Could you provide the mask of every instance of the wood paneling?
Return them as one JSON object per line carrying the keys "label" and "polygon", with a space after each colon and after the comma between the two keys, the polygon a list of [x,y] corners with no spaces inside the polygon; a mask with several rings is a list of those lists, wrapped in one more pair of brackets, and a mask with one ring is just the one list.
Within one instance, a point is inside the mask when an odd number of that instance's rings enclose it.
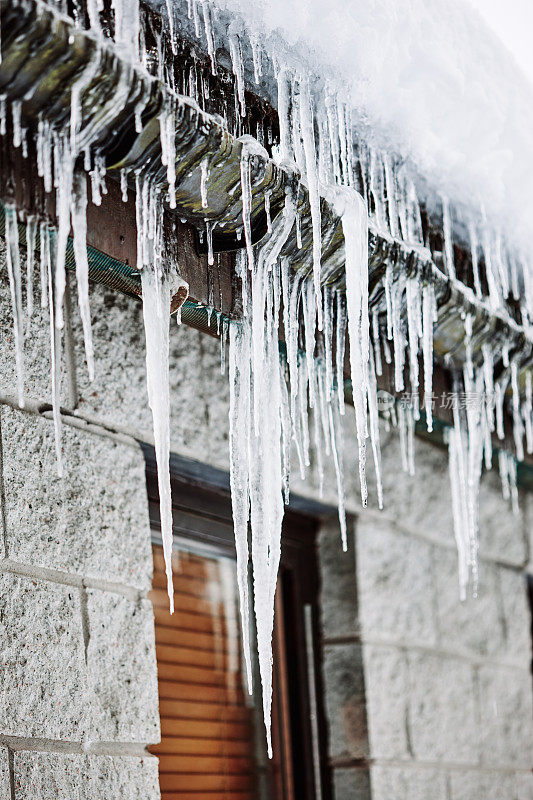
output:
{"label": "wood paneling", "polygon": [[150,750],[159,757],[160,786],[163,800],[252,800],[256,795],[253,713],[243,687],[237,601],[232,584],[228,598],[228,575],[234,572],[219,560],[183,552],[173,558],[175,614],[169,614],[162,548],[154,545],[154,575],[151,596],[154,607],[162,741]]}

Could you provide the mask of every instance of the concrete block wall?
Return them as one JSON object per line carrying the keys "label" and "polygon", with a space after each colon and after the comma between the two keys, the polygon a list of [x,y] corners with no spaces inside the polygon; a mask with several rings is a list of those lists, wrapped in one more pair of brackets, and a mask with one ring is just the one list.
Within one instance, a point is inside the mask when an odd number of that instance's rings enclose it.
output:
{"label": "concrete block wall", "polygon": [[[88,800],[159,799],[158,761],[145,748],[160,739],[153,611],[146,594],[151,585],[152,561],[143,453],[134,437],[114,431],[106,408],[135,402],[135,370],[129,373],[130,396],[120,396],[109,373],[123,367],[118,359],[99,362],[99,385],[86,385],[82,360],[83,346],[74,308],[70,338],[66,335],[63,368],[62,404],[64,408],[62,443],[65,477],[57,477],[53,424],[50,412],[48,316],[39,310],[32,320],[26,344],[26,410],[16,409],[12,322],[4,252],[0,249],[0,494],[1,498],[0,581],[0,800]],[[100,403],[98,419],[77,418],[72,414],[83,404]],[[104,300],[95,311],[95,322],[101,321],[105,311]],[[97,349],[107,341],[96,326]],[[138,405],[147,405],[141,389]]]}
{"label": "concrete block wall", "polygon": [[460,603],[446,453],[420,440],[416,440],[417,474],[414,479],[401,473],[398,441],[394,433],[384,437],[385,511],[361,511],[351,520],[349,554],[341,553],[335,521],[327,522],[320,534],[327,712],[332,732],[330,741],[336,800],[496,800],[533,800],[533,725],[530,618],[526,590],[532,506],[532,494],[521,493],[519,517],[513,516],[503,498],[496,475],[484,475],[481,493],[479,596]]}
{"label": "concrete block wall", "polygon": [[[2,635],[11,636],[11,626],[32,647],[23,655],[31,669],[13,663],[7,695],[15,706],[21,672],[35,676],[23,693],[33,698],[33,708],[15,711],[15,723],[0,738],[0,785],[11,780],[17,799],[64,796],[69,783],[82,773],[83,797],[158,796],[156,760],[145,755],[144,743],[158,741],[153,623],[144,596],[150,581],[151,564],[143,466],[135,440],[152,441],[151,420],[146,400],[143,324],[140,303],[99,286],[90,288],[96,363],[95,382],[87,381],[82,334],[75,303],[65,361],[62,400],[66,410],[63,442],[66,478],[56,479],[50,406],[47,312],[33,321],[28,353],[27,412],[12,409],[15,387],[8,292],[0,255],[1,389],[4,499],[4,555],[0,575],[14,584],[1,594],[8,606]],[[397,434],[383,435],[385,512],[360,510],[352,412],[349,408],[345,420],[347,508],[352,514],[348,555],[341,552],[337,520],[327,520],[320,537],[326,702],[336,800],[434,800],[533,799],[531,775],[531,645],[524,579],[533,527],[532,496],[522,495],[520,518],[513,517],[501,494],[496,475],[485,476],[481,490],[480,597],[459,604],[446,453],[416,439],[416,478],[402,475]],[[171,450],[227,470],[228,377],[220,375],[218,341],[171,323]],[[47,665],[51,652],[62,652],[74,679],[62,680]],[[294,469],[293,491],[316,499],[317,480],[312,468],[308,481],[300,482]],[[330,467],[325,480],[324,502],[336,502],[336,479]],[[36,607],[26,614],[17,610],[31,601]],[[37,633],[29,623],[41,619]],[[110,787],[95,795],[94,786]],[[54,607],[53,618],[42,609]]]}

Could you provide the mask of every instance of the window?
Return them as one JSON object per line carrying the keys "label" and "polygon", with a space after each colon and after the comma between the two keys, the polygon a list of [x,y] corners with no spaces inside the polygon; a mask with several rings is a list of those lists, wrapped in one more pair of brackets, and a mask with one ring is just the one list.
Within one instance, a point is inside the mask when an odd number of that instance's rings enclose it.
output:
{"label": "window", "polygon": [[274,639],[274,689],[272,717],[274,758],[270,762],[266,754],[257,664],[254,671],[254,684],[259,690],[252,699],[248,695],[243,667],[230,498],[225,474],[173,456],[171,465],[174,526],[174,555],[173,560],[175,615],[169,615],[160,533],[156,474],[152,450],[147,452],[147,479],[153,540],[154,576],[151,597],[154,607],[162,741],[150,750],[160,758],[160,783],[163,800],[300,800],[330,798],[328,772],[323,754],[324,722],[322,713],[317,614],[317,578],[315,554],[316,518],[288,510],[284,526],[281,568],[277,594]]}

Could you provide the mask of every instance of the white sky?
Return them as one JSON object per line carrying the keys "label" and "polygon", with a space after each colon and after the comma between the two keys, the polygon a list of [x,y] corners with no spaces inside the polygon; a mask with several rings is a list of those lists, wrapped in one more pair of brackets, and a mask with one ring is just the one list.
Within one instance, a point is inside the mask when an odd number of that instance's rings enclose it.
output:
{"label": "white sky", "polygon": [[513,54],[516,60],[533,84],[533,0],[470,0],[471,4],[479,10],[488,24]]}

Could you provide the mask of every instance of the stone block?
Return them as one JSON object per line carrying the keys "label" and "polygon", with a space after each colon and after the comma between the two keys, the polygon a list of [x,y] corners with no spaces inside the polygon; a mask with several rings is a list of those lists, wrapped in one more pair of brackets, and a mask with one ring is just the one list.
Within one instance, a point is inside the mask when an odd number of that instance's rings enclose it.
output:
{"label": "stone block", "polygon": [[360,758],[368,755],[368,739],[366,713],[363,668],[361,645],[355,644],[325,646],[324,659],[325,697],[329,731],[330,751],[331,758]]}
{"label": "stone block", "polygon": [[7,735],[56,739],[82,740],[86,724],[84,644],[82,632],[79,593],[78,589],[9,574],[0,574],[0,651],[2,655],[2,668],[0,672],[0,730]]}
{"label": "stone block", "polygon": [[21,751],[14,754],[15,800],[79,800],[94,800],[98,798],[105,800],[159,800],[160,796],[159,788],[157,759],[149,756],[145,758],[122,756],[88,756],[38,752]]}
{"label": "stone block", "polygon": [[432,546],[418,539],[411,538],[394,529],[388,521],[374,518],[362,517],[357,520],[356,535],[357,582],[359,591],[359,617],[360,627],[364,635],[383,637],[396,641],[407,641],[432,645],[436,639],[436,630],[434,610],[434,584],[432,574]]}
{"label": "stone block", "polygon": [[347,537],[348,541],[348,552],[343,552],[342,548],[338,517],[330,517],[320,528],[318,539],[319,563],[321,585],[320,602],[323,633],[326,638],[330,637],[352,635],[357,631],[357,600],[353,524],[348,523]]}
{"label": "stone block", "polygon": [[408,736],[408,705],[409,687],[406,657],[403,651],[398,648],[382,646],[364,645],[363,651],[364,661],[366,698],[370,751],[371,758],[407,758],[411,756]]}
{"label": "stone block", "polygon": [[[401,453],[398,430],[393,429],[387,433],[381,427],[381,443],[384,505],[383,516],[408,530],[451,545],[454,541],[447,454],[445,450],[415,437],[415,476],[410,476],[401,470]],[[369,497],[375,496],[375,479],[372,467],[369,463],[368,470]]]}
{"label": "stone block", "polygon": [[517,799],[514,776],[510,773],[491,771],[467,771],[452,772],[449,780],[450,792],[450,800],[513,800]]}
{"label": "stone block", "polygon": [[530,771],[526,772],[516,773],[515,777],[516,795],[517,800],[533,800],[533,773]]}
{"label": "stone block", "polygon": [[413,755],[416,759],[426,761],[438,761],[474,764],[479,760],[479,732],[476,716],[474,671],[471,665],[461,660],[430,654],[411,652],[409,656],[410,699],[409,728]]}
{"label": "stone block", "polygon": [[9,769],[9,756],[7,747],[0,745],[0,797],[3,800],[11,800],[11,787]]}
{"label": "stone block", "polygon": [[151,416],[147,401],[145,371],[145,341],[141,302],[97,284],[90,284],[90,296],[91,320],[94,350],[95,374],[93,383],[89,381],[86,365],[82,327],[79,314],[73,314],[73,327],[76,357],[80,412],[102,420],[111,425],[116,425],[139,431],[152,431]]}
{"label": "stone block", "polygon": [[501,766],[514,764],[527,767],[531,765],[531,756],[533,745],[533,727],[532,688],[531,673],[527,670],[489,665],[484,665],[479,668],[478,676],[481,730],[482,734],[482,759],[484,763]]}
{"label": "stone block", "polygon": [[458,575],[458,562],[456,554],[444,548],[435,548],[435,561],[436,591],[440,643],[444,648],[470,652],[485,656],[494,656],[503,657],[506,650],[497,569],[489,562],[482,562],[479,566],[479,581],[477,597],[473,597],[471,585],[467,589],[466,599],[462,602],[460,598]]}
{"label": "stone block", "polygon": [[520,512],[516,517],[512,512],[510,502],[503,499],[501,486],[496,459],[493,469],[484,473],[481,481],[479,495],[479,550],[482,557],[488,558],[523,567],[527,559],[526,510],[525,506],[526,498],[526,493],[521,491],[520,502]]}
{"label": "stone block", "polygon": [[155,641],[152,604],[148,600],[132,601],[119,595],[98,590],[87,590],[88,631],[87,666],[90,703],[92,709],[96,736],[100,739],[154,743],[160,740]]}
{"label": "stone block", "polygon": [[371,771],[372,800],[447,800],[446,789],[446,778],[445,773],[434,769],[421,768],[416,765],[402,767],[396,766],[374,765]]}
{"label": "stone block", "polygon": [[367,769],[359,768],[335,768],[333,771],[333,792],[334,800],[368,800],[372,799],[370,784],[370,777]]}
{"label": "stone block", "polygon": [[6,539],[9,558],[20,563],[53,569],[92,578],[128,584],[143,588],[150,587],[152,567],[144,461],[141,451],[100,436],[89,434],[67,425],[63,425],[62,442],[64,477],[58,478],[54,441],[54,427],[50,420],[3,407],[2,412],[2,438],[4,461],[5,510],[7,532]]}
{"label": "stone block", "polygon": [[523,572],[501,566],[498,571],[500,593],[503,612],[503,620],[505,635],[505,651],[502,657],[506,660],[517,662],[527,669],[531,660],[531,611],[528,603],[526,578]]}

